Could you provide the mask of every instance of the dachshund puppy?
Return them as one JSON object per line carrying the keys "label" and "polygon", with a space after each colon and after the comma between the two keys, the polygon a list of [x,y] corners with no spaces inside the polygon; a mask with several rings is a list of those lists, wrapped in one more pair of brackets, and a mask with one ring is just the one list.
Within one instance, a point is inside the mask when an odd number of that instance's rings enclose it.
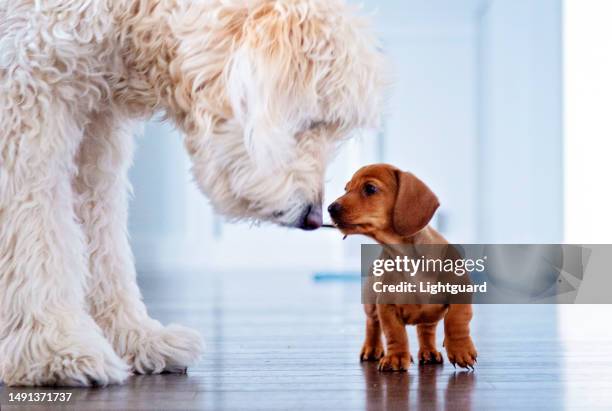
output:
{"label": "dachshund puppy", "polygon": [[[449,244],[438,232],[428,225],[439,205],[436,195],[420,180],[412,174],[385,164],[376,164],[360,168],[345,187],[346,193],[328,207],[330,215],[338,229],[345,235],[362,234],[370,237],[382,244],[396,245],[401,244]],[[470,304],[363,304],[367,318],[365,341],[360,355],[361,361],[380,360],[379,369],[383,371],[396,371],[407,370],[412,360],[409,350],[405,324],[416,325],[419,342],[419,364],[433,363],[438,364],[443,362],[442,356],[436,347],[436,327],[439,320],[444,319],[444,345],[450,362],[465,368],[472,368],[476,362],[477,352],[470,336],[469,323],[472,317],[472,308]],[[381,330],[386,339],[386,353],[383,347]]]}

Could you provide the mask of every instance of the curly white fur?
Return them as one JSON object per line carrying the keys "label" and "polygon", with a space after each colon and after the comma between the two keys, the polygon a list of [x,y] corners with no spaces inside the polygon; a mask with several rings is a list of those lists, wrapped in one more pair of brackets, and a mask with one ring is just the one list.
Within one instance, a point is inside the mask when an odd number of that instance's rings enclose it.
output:
{"label": "curly white fur", "polygon": [[382,81],[381,58],[363,22],[340,0],[0,0],[0,379],[10,385],[90,385],[122,382],[131,372],[152,373],[183,368],[196,361],[202,348],[198,333],[179,326],[163,326],[148,316],[136,283],[134,265],[126,233],[129,184],[126,173],[131,162],[133,122],[161,110],[184,132],[196,182],[218,211],[231,218],[295,225],[309,205],[320,203],[324,169],[338,142],[355,128],[371,125],[377,117]]}

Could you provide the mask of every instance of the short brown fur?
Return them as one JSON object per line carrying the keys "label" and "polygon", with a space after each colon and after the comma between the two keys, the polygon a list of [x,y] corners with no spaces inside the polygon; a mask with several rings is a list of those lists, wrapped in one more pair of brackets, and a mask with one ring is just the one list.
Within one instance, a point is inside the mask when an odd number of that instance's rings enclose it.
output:
{"label": "short brown fur", "polygon": [[[413,175],[386,164],[376,164],[360,168],[346,185],[346,193],[330,206],[330,213],[337,227],[345,234],[361,234],[369,236],[382,244],[449,244],[442,235],[428,225],[439,205],[437,197],[423,182]],[[396,371],[407,370],[412,359],[409,350],[405,324],[416,325],[419,344],[418,360],[420,364],[434,363],[439,364],[443,362],[442,356],[436,347],[436,327],[439,320],[444,319],[444,343],[450,363],[466,368],[472,368],[476,362],[477,352],[470,336],[469,323],[472,317],[472,305],[465,304],[365,304],[366,322],[366,336],[360,356],[362,361],[379,360],[379,369],[385,371]],[[383,346],[382,333],[386,341],[386,351]]]}

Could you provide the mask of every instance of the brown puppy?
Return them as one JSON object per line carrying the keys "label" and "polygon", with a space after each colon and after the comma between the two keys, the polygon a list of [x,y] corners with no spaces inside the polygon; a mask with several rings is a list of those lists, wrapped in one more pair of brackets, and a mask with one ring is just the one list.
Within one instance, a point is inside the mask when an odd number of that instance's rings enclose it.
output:
{"label": "brown puppy", "polygon": [[[428,225],[439,205],[437,197],[425,184],[414,175],[385,164],[377,164],[360,168],[345,187],[346,193],[329,206],[328,210],[336,226],[345,234],[363,234],[373,238],[381,244],[449,244],[440,234]],[[418,363],[442,363],[442,356],[436,348],[436,328],[438,321],[444,318],[444,344],[450,362],[466,368],[473,367],[476,361],[477,353],[469,333],[469,323],[472,317],[472,308],[470,304],[365,304],[364,308],[367,317],[365,341],[360,356],[362,361],[379,360],[379,370],[406,370],[412,360],[409,351],[406,324],[416,325],[419,342]],[[381,339],[381,327],[386,339],[386,354]]]}

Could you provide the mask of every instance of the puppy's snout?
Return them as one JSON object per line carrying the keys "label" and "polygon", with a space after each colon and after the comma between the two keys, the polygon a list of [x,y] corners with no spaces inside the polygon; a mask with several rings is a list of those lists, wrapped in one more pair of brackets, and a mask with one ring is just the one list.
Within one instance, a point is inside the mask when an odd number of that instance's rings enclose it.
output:
{"label": "puppy's snout", "polygon": [[322,223],[322,208],[321,204],[310,204],[307,208],[301,223],[300,228],[304,230],[315,230],[321,227]]}
{"label": "puppy's snout", "polygon": [[328,210],[329,213],[332,218],[336,218],[337,217],[341,214],[342,210],[342,208],[341,204],[337,202],[333,202],[333,203],[329,205]]}

